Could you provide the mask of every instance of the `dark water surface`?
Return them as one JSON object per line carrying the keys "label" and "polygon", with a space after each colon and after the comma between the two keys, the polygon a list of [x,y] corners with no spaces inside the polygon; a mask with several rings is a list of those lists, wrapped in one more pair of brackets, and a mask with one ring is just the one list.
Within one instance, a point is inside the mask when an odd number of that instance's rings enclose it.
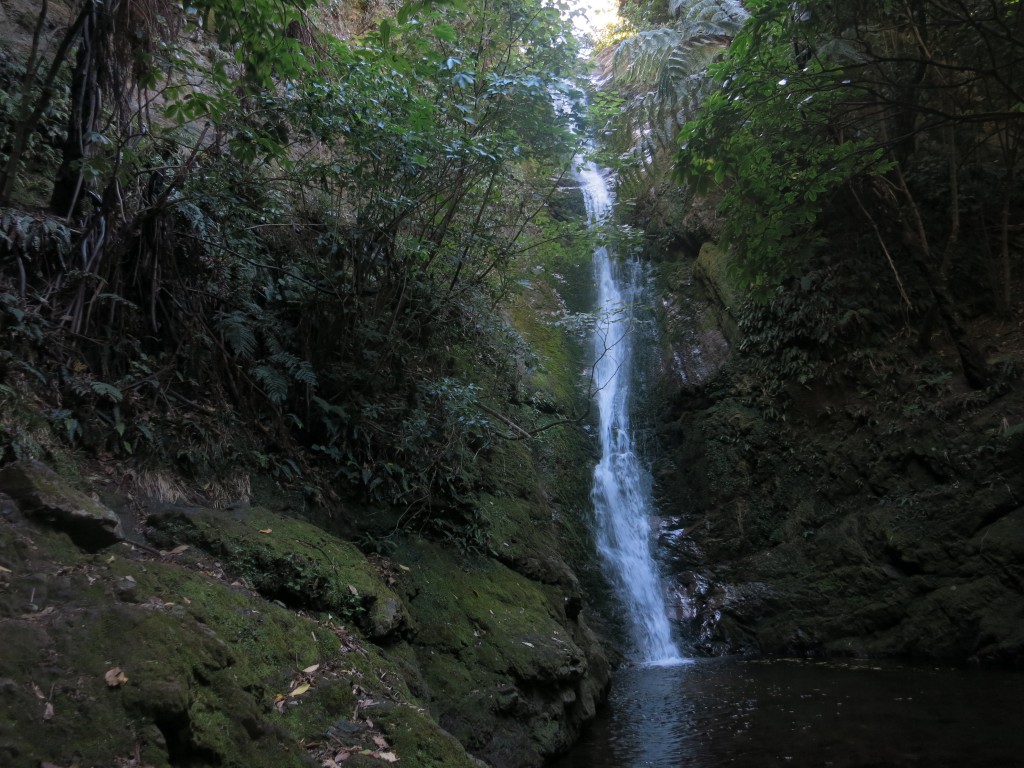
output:
{"label": "dark water surface", "polygon": [[709,659],[670,667],[629,668],[617,674],[610,702],[571,754],[554,764],[556,768],[632,768],[806,766],[845,768],[920,766],[930,768],[989,768],[1024,765],[1024,672],[903,666],[869,661],[815,662],[788,660],[756,661]]}

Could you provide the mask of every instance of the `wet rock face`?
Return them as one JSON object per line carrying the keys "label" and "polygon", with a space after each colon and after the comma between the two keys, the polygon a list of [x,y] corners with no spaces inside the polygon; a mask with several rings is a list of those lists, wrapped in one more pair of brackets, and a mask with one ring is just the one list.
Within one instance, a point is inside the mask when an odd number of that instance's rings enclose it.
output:
{"label": "wet rock face", "polygon": [[[7,465],[0,470],[0,491],[14,501],[23,513],[67,533],[77,544],[90,551],[99,550],[124,538],[120,520],[115,512],[76,489],[47,466],[35,460],[22,460]],[[0,501],[0,512],[5,507]]]}
{"label": "wet rock face", "polygon": [[936,438],[920,427],[883,435],[848,424],[821,432],[812,425],[768,423],[748,419],[744,407],[730,398],[722,398],[678,414],[669,449],[682,471],[663,476],[676,487],[666,511],[673,515],[671,556],[680,604],[686,611],[695,649],[707,653],[879,654],[962,661],[1024,663],[1024,512],[1019,501],[1024,498],[1024,440],[966,429],[968,443],[944,461],[942,474],[908,472],[922,446]]}

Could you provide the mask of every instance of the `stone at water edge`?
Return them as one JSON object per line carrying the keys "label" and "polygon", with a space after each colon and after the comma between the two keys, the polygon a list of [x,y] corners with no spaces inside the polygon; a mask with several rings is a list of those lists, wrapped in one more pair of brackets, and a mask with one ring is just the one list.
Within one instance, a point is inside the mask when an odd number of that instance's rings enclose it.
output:
{"label": "stone at water edge", "polygon": [[45,464],[35,460],[19,460],[0,469],[0,491],[12,497],[25,515],[48,524],[67,533],[77,545],[89,550],[98,550],[124,539],[124,535],[119,518],[112,510],[74,488]]}

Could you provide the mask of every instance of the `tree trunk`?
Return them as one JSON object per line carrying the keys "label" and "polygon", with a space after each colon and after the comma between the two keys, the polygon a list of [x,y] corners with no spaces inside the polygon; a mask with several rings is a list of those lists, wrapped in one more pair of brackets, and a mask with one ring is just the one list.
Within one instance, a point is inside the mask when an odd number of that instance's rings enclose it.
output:
{"label": "tree trunk", "polygon": [[97,32],[97,10],[95,0],[86,0],[85,17],[71,83],[71,111],[69,117],[67,134],[62,151],[62,160],[56,175],[49,208],[56,214],[71,219],[76,212],[79,205],[84,177],[82,165],[86,157],[91,134],[95,129],[99,112],[100,98],[95,51],[95,39]]}
{"label": "tree trunk", "polygon": [[52,101],[56,79],[69,49],[76,39],[88,15],[84,9],[79,15],[64,36],[42,82],[40,93],[33,106],[31,102],[33,87],[42,62],[38,61],[40,41],[49,3],[43,2],[23,80],[16,129],[7,161],[0,175],[0,206],[9,203],[31,135],[37,127],[42,116]]}

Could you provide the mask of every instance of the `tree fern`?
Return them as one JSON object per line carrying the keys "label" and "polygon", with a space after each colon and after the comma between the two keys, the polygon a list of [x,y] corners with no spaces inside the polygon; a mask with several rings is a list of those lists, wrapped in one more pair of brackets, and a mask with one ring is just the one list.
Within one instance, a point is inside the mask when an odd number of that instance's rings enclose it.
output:
{"label": "tree fern", "polygon": [[669,11],[676,21],[674,25],[642,31],[620,43],[613,58],[611,83],[628,100],[617,141],[624,163],[619,177],[629,185],[643,186],[642,177],[658,170],[662,163],[669,164],[679,127],[691,118],[710,88],[707,68],[729,44],[749,15],[737,0],[670,0]]}
{"label": "tree fern", "polygon": [[738,0],[669,0],[669,9],[670,15],[690,23],[701,22],[706,22],[718,25],[725,29],[738,30],[746,20],[749,14]]}

